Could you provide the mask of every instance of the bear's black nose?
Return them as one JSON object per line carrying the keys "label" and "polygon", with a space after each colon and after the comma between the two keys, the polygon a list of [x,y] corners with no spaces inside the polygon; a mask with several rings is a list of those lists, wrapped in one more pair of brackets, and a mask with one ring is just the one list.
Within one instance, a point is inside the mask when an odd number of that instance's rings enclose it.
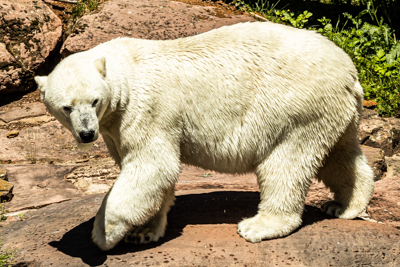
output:
{"label": "bear's black nose", "polygon": [[79,134],[81,139],[84,143],[88,143],[92,141],[94,137],[94,131],[92,130],[88,131],[81,131]]}

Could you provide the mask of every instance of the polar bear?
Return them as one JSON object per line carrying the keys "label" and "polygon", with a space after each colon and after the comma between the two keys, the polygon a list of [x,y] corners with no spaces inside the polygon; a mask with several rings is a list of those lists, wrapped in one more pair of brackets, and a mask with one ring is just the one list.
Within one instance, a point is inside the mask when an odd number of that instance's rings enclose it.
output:
{"label": "polar bear", "polygon": [[91,239],[103,250],[109,250],[122,240],[135,243],[148,243],[164,236],[167,222],[167,213],[174,201],[174,186],[178,178],[181,162],[220,172],[241,174],[249,172],[256,172],[260,189],[260,202],[257,215],[245,219],[238,224],[238,234],[250,242],[286,236],[300,226],[306,193],[314,176],[324,182],[334,194],[334,200],[324,204],[321,209],[328,214],[346,219],[353,219],[366,207],[373,193],[373,173],[358,145],[357,131],[363,98],[363,90],[357,78],[357,71],[348,55],[326,38],[314,32],[268,22],[253,22],[224,27],[191,37],[164,41],[143,40],[131,38],[118,38],[99,45],[93,49],[72,55],[62,60],[50,75],[35,77],[44,102],[50,112],[70,131],[79,144],[91,144],[101,133],[112,157],[121,168],[119,177],[104,199],[95,219]]}

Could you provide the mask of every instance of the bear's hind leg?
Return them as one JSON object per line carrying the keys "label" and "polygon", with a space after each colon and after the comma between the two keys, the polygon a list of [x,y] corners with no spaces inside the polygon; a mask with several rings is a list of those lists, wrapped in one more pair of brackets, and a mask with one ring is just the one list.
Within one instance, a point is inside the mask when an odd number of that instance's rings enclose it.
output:
{"label": "bear's hind leg", "polygon": [[174,187],[173,187],[165,191],[164,195],[163,202],[159,211],[145,224],[140,226],[136,226],[130,231],[125,235],[124,239],[126,243],[141,244],[145,244],[158,241],[162,237],[164,236],[167,224],[167,214],[174,203],[175,198],[174,191]]}
{"label": "bear's hind leg", "polygon": [[332,152],[327,156],[325,165],[319,171],[317,175],[318,179],[323,181],[326,186],[334,193],[334,201],[330,201],[322,205],[321,210],[329,215],[345,219],[353,219],[359,215],[367,206],[372,196],[374,188],[374,183],[373,172],[361,150],[357,141],[357,133],[355,125],[351,125],[335,146]]}
{"label": "bear's hind leg", "polygon": [[249,242],[259,242],[264,239],[269,239],[281,237],[288,235],[300,226],[302,222],[301,218],[303,211],[305,198],[313,177],[316,173],[315,164],[315,155],[310,156],[306,155],[296,155],[293,150],[302,149],[289,142],[285,144],[281,144],[257,167],[256,172],[260,189],[261,201],[258,207],[258,214],[254,217],[245,219],[238,224],[238,233]]}

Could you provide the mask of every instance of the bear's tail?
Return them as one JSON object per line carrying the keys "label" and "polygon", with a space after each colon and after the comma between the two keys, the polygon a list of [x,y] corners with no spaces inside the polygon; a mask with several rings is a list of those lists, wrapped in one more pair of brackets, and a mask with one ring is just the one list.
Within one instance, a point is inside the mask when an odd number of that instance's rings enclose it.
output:
{"label": "bear's tail", "polygon": [[362,111],[363,106],[364,94],[364,90],[360,83],[358,79],[357,79],[354,86],[354,95],[356,99],[357,105],[357,109],[358,113],[357,124],[358,125]]}

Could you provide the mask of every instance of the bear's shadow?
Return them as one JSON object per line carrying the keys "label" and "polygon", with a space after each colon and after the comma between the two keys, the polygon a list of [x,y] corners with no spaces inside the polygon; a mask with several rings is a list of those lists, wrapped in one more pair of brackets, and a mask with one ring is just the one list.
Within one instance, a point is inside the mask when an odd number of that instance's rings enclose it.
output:
{"label": "bear's shadow", "polygon": [[[158,242],[145,245],[132,245],[121,242],[112,250],[105,252],[98,249],[92,242],[90,236],[93,226],[94,218],[91,219],[66,232],[60,241],[55,241],[48,243],[65,254],[74,257],[80,257],[87,265],[96,266],[100,265],[106,261],[108,255],[118,255],[145,250],[156,247],[181,235],[182,230],[186,225],[193,224],[236,224],[244,218],[255,216],[260,197],[258,192],[219,191],[210,193],[177,196],[175,203],[168,215],[168,225],[166,235]],[[314,207],[306,205],[301,228],[305,226],[331,217],[324,214]]]}

